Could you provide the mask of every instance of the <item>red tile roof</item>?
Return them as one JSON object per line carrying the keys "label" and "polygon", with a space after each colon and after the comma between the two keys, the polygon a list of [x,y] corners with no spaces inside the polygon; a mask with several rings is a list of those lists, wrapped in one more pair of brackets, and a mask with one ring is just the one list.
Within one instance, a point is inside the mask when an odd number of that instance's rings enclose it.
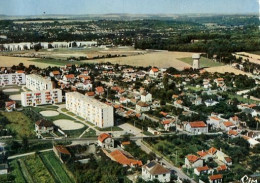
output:
{"label": "red tile roof", "polygon": [[199,157],[195,155],[187,155],[186,157],[189,161],[193,163],[197,161],[198,159],[199,161]]}
{"label": "red tile roof", "polygon": [[227,122],[223,122],[224,126],[228,127],[233,126],[233,123],[229,121],[225,121]]}
{"label": "red tile roof", "polygon": [[208,151],[208,153],[212,154],[212,155],[216,153],[217,151],[217,149],[213,147],[211,147]]}
{"label": "red tile roof", "polygon": [[98,140],[103,143],[104,140],[108,138],[112,138],[111,137],[110,135],[106,133],[103,133],[98,136]]}
{"label": "red tile roof", "polygon": [[105,92],[104,91],[104,88],[100,86],[101,87],[96,87],[96,92],[101,93]]}
{"label": "red tile roof", "polygon": [[114,160],[123,165],[134,166],[142,166],[142,162],[138,160],[133,159],[133,157],[128,153],[124,151],[118,150],[116,150],[110,153],[110,154]]}
{"label": "red tile roof", "polygon": [[238,134],[238,132],[234,130],[229,130],[228,133],[228,135],[232,135],[237,136]]}
{"label": "red tile roof", "polygon": [[17,70],[16,73],[24,73],[26,71],[21,70]]}
{"label": "red tile roof", "polygon": [[225,165],[221,165],[216,169],[219,171],[227,170],[227,166]]}
{"label": "red tile roof", "polygon": [[56,145],[53,147],[55,147],[57,151],[63,154],[71,155],[71,154],[65,146],[60,145]]}
{"label": "red tile roof", "polygon": [[205,167],[198,167],[196,168],[198,172],[205,171],[209,170],[209,167],[207,166],[203,166]]}
{"label": "red tile roof", "polygon": [[53,75],[60,75],[60,71],[52,71]]}
{"label": "red tile roof", "polygon": [[218,175],[213,175],[209,176],[209,179],[212,180],[222,179],[223,177],[223,175],[221,174],[216,174]]}
{"label": "red tile roof", "polygon": [[94,96],[96,94],[93,92],[88,92],[84,95],[89,96]]}
{"label": "red tile roof", "polygon": [[64,76],[68,79],[73,79],[75,77],[74,74],[68,74],[70,75],[66,75]]}
{"label": "red tile roof", "polygon": [[203,157],[207,155],[208,153],[205,151],[198,151],[197,154],[201,157]]}
{"label": "red tile roof", "polygon": [[207,127],[207,125],[202,121],[194,121],[196,122],[191,122],[189,123],[192,128],[196,128]]}
{"label": "red tile roof", "polygon": [[232,159],[229,157],[225,157],[226,162],[228,163],[232,162]]}
{"label": "red tile roof", "polygon": [[159,70],[160,69],[154,67],[150,69],[154,72],[158,72]]}

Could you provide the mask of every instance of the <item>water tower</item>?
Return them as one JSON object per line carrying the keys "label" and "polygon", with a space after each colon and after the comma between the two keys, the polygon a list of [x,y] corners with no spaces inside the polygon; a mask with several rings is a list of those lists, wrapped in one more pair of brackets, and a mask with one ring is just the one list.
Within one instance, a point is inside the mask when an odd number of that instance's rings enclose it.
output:
{"label": "water tower", "polygon": [[194,54],[192,55],[193,63],[193,69],[200,69],[200,54]]}

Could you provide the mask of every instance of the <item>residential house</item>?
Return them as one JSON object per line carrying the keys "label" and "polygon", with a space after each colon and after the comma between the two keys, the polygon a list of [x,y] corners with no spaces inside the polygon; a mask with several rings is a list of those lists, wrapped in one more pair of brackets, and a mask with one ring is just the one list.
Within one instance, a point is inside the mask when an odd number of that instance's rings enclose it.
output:
{"label": "residential house", "polygon": [[5,102],[5,108],[7,112],[11,112],[15,110],[16,108],[16,102],[14,101],[7,101],[9,102]]}
{"label": "residential house", "polygon": [[63,81],[65,81],[67,83],[74,83],[76,79],[74,74],[67,74],[69,75],[64,75],[63,77]]}
{"label": "residential house", "polygon": [[184,167],[188,168],[192,168],[201,167],[203,166],[203,160],[198,157],[199,156],[193,155],[187,155],[185,158],[185,163]]}
{"label": "residential house", "polygon": [[225,131],[228,131],[236,128],[236,127],[233,123],[229,121],[224,121],[226,122],[222,122],[220,125],[220,128]]}
{"label": "residential house", "polygon": [[49,76],[50,75],[52,77],[53,77],[58,80],[61,79],[61,75],[60,71],[57,70],[55,71],[50,72]]}
{"label": "residential house", "polygon": [[53,151],[58,158],[59,158],[62,163],[66,163],[69,159],[71,156],[71,154],[65,146],[61,145],[54,145],[53,147]]}
{"label": "residential house", "polygon": [[212,128],[217,129],[215,128],[220,128],[220,124],[222,123],[222,119],[221,119],[218,117],[214,115],[212,115],[212,117],[211,115],[207,121],[207,124],[210,125],[212,125]]}
{"label": "residential house", "polygon": [[173,124],[175,120],[171,119],[166,119],[161,122],[161,123],[163,126],[165,131],[169,131],[170,127],[175,126]]}
{"label": "residential house", "polygon": [[147,103],[153,102],[152,101],[152,95],[151,94],[147,92],[143,92],[141,95],[141,101]]}
{"label": "residential house", "polygon": [[154,67],[152,68],[151,69],[149,72],[150,77],[157,77],[159,73],[159,69]]}
{"label": "residential house", "polygon": [[231,158],[220,150],[217,150],[216,155],[217,159],[222,162],[226,164],[227,166],[231,166],[232,165],[232,161]]}
{"label": "residential house", "polygon": [[202,121],[197,121],[193,122],[190,122],[185,125],[185,130],[193,134],[197,134],[208,133],[208,128],[207,124]]}
{"label": "residential house", "polygon": [[208,177],[210,183],[222,183],[223,179],[223,175],[221,174],[215,174],[217,175],[212,175]]}
{"label": "residential house", "polygon": [[133,156],[129,153],[125,151],[120,150],[116,150],[112,152],[109,155],[112,160],[115,161],[124,166],[128,166],[133,167],[140,166],[138,167],[142,166],[142,162],[139,160],[135,160]]}
{"label": "residential house", "polygon": [[136,111],[141,112],[149,111],[150,109],[150,105],[144,102],[140,101],[136,104]]}
{"label": "residential house", "polygon": [[144,179],[146,181],[151,181],[158,180],[160,182],[170,182],[171,175],[171,171],[163,166],[157,162],[156,161],[153,161],[149,162],[143,166],[142,167],[142,179]]}
{"label": "residential house", "polygon": [[100,96],[101,95],[105,94],[104,93],[104,88],[101,86],[95,88],[95,93]]}
{"label": "residential house", "polygon": [[220,102],[215,101],[211,99],[209,99],[205,101],[204,102],[207,107],[213,106],[219,103]]}
{"label": "residential house", "polygon": [[99,135],[98,138],[98,145],[103,148],[109,148],[114,147],[114,139],[113,141],[112,136],[106,133],[103,133]]}
{"label": "residential house", "polygon": [[54,131],[54,127],[53,123],[46,120],[38,120],[35,124],[35,131],[39,139],[41,136],[41,134],[50,133]]}
{"label": "residential house", "polygon": [[210,169],[208,166],[204,166],[202,167],[198,167],[194,168],[194,174],[198,175],[197,176],[208,174],[208,173]]}
{"label": "residential house", "polygon": [[235,130],[229,130],[227,134],[232,138],[238,137],[238,132]]}
{"label": "residential house", "polygon": [[197,154],[202,160],[207,161],[208,161],[208,159],[212,157],[212,155],[206,151],[202,150],[203,151],[198,151]]}

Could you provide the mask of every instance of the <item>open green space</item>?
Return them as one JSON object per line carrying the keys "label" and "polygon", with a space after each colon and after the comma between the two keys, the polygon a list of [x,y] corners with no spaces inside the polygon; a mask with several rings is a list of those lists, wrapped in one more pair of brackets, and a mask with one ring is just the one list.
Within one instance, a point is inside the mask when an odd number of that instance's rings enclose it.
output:
{"label": "open green space", "polygon": [[[211,67],[224,66],[224,64],[223,63],[215,62],[210,59],[203,57],[201,57],[200,62],[200,66],[203,67]],[[180,58],[178,59],[190,65],[194,64],[193,63],[193,61],[191,57],[188,57],[184,58]]]}
{"label": "open green space", "polygon": [[55,180],[55,182],[66,183],[71,183],[73,182],[67,173],[64,169],[63,165],[61,163],[57,158],[53,152],[43,152],[45,153],[40,153],[40,156],[44,164],[48,170],[52,175]]}
{"label": "open green space", "polygon": [[96,131],[90,128],[83,136],[83,138],[86,137],[96,137]]}
{"label": "open green space", "polygon": [[123,131],[123,129],[117,126],[113,126],[113,127],[102,128],[96,127],[95,128],[100,131]]}
{"label": "open green space", "polygon": [[[83,128],[75,130],[62,130],[70,137],[79,137],[88,127],[89,126],[84,126]],[[75,122],[77,122],[76,120]]]}
{"label": "open green space", "polygon": [[1,115],[5,116],[8,120],[10,123],[6,125],[6,127],[15,133],[16,133],[18,138],[27,137],[33,137],[35,133],[34,132],[34,122],[29,119],[26,115],[21,112],[20,112],[14,111],[16,112],[1,112]]}

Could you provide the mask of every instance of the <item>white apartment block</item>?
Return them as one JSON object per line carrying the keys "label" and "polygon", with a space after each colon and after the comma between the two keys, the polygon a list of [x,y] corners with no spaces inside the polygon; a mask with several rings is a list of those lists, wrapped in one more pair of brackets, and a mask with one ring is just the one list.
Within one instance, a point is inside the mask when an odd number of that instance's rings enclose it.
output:
{"label": "white apartment block", "polygon": [[26,107],[27,106],[35,106],[47,104],[61,103],[62,101],[62,91],[59,89],[54,89],[52,90],[46,90],[27,92],[22,92],[21,95],[21,102],[22,106]]}
{"label": "white apartment block", "polygon": [[66,93],[66,109],[72,112],[90,122],[100,128],[104,128],[114,126],[114,111],[113,107],[99,101],[93,98],[84,95],[77,92],[68,92],[70,93]]}
{"label": "white apartment block", "polygon": [[26,80],[25,79],[25,74],[23,73],[11,73],[9,74],[0,74],[0,85],[2,86],[6,85],[10,85],[25,84]]}
{"label": "white apartment block", "polygon": [[27,75],[26,78],[26,87],[31,90],[34,91],[48,90],[52,90],[53,89],[53,85],[51,80],[49,79],[43,78],[42,76],[34,74],[30,74],[32,75]]}

